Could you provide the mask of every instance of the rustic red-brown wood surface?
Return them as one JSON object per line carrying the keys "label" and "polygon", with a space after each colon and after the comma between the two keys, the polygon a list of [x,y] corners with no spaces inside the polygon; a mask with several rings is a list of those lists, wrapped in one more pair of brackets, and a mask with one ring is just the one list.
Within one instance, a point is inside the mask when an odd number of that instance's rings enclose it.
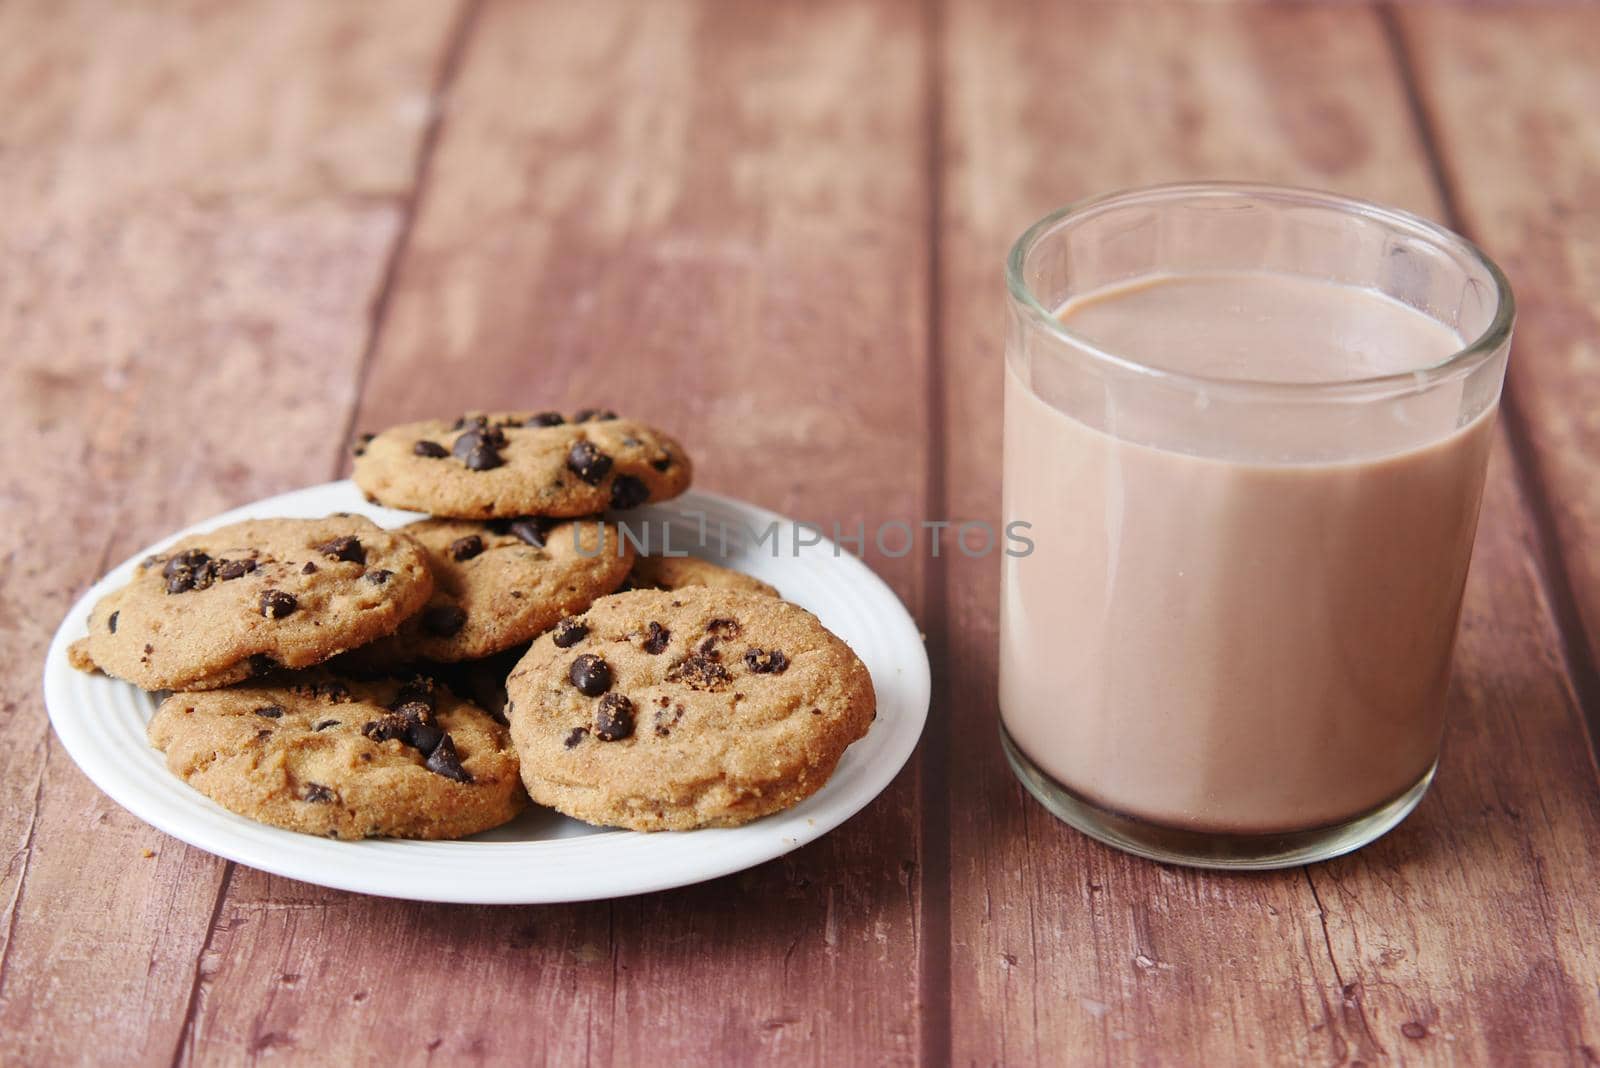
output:
{"label": "rustic red-brown wood surface", "polygon": [[[1600,691],[1600,9],[1586,5],[990,4],[980,0],[599,3],[507,0],[113,5],[20,0],[0,13],[0,710],[0,1063],[341,1063],[1582,1064],[1600,1060],[1600,788],[1593,755]],[[372,899],[285,880],[212,858],[144,826],[89,785],[51,735],[37,684],[47,641],[72,599],[117,558],[223,508],[344,473],[351,432],[399,419],[484,404],[627,407],[678,430],[697,458],[699,484],[821,522],[993,518],[998,509],[1002,255],[1025,224],[1069,199],[1128,185],[1211,176],[1311,184],[1389,202],[1448,222],[1485,246],[1510,272],[1522,313],[1465,610],[1444,760],[1435,787],[1407,823],[1365,851],[1321,866],[1263,875],[1218,875],[1152,865],[1098,846],[1048,817],[1010,778],[995,739],[996,567],[958,554],[869,557],[924,627],[936,678],[932,719],[917,757],[885,795],[838,831],[782,860],[695,888],[571,907],[461,908]]]}

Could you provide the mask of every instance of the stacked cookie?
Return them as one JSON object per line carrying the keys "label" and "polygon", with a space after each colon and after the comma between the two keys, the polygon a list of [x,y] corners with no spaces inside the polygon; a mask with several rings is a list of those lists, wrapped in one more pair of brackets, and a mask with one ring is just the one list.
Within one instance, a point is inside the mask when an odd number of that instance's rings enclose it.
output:
{"label": "stacked cookie", "polygon": [[810,615],[755,579],[698,560],[641,558],[602,513],[674,497],[688,487],[693,468],[678,442],[655,429],[600,409],[573,414],[507,412],[409,424],[366,437],[357,449],[354,479],[373,502],[429,515],[391,532],[357,516],[248,521],[180,540],[139,565],[131,583],[100,600],[71,659],[151,690],[170,690],[148,729],[175,774],[234,812],[290,829],[336,837],[460,837],[504,823],[532,797],[589,822],[650,830],[741,823],[792,804],[822,786],[848,744],[864,734],[873,714],[872,682],[854,654]]}

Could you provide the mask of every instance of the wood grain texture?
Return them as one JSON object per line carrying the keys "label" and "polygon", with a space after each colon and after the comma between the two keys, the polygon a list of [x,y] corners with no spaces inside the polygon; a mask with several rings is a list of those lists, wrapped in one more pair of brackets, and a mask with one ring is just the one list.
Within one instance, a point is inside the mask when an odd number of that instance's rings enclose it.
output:
{"label": "wood grain texture", "polygon": [[[1435,789],[1406,825],[1358,856],[1315,868],[1252,876],[1201,874],[1147,864],[1099,847],[1054,821],[1015,784],[993,744],[997,579],[994,567],[953,558],[944,566],[946,628],[932,647],[950,660],[951,779],[968,791],[952,815],[952,1046],[957,1063],[1453,1063],[1516,1063],[1539,1057],[1577,1059],[1594,1039],[1593,932],[1582,925],[1600,906],[1585,844],[1600,830],[1594,778],[1556,649],[1560,642],[1535,580],[1529,520],[1501,448],[1494,464],[1469,596],[1444,766]],[[1154,181],[1207,177],[1283,181],[1342,190],[1437,216],[1443,211],[1381,23],[1368,12],[1144,6],[1010,9],[957,0],[949,5],[944,49],[947,177],[941,293],[948,425],[963,427],[964,446],[946,455],[946,492],[957,517],[997,516],[1002,299],[997,273],[1009,240],[1045,211],[1085,194]]]}
{"label": "wood grain texture", "polygon": [[[1403,4],[1386,13],[1346,4],[983,3],[978,0],[596,3],[525,0],[117,5],[13,0],[1,12],[0,83],[0,450],[0,783],[0,1063],[326,1061],[594,1063],[1544,1064],[1599,1060],[1600,790],[1579,714],[1600,650],[1595,344],[1600,293],[1596,14],[1580,5],[1465,11]],[[346,429],[472,406],[608,404],[660,420],[696,453],[700,484],[829,526],[998,514],[1002,256],[1021,228],[1061,202],[1122,186],[1202,176],[1325,186],[1459,221],[1510,270],[1523,307],[1511,378],[1520,435],[1494,456],[1463,626],[1444,762],[1434,790],[1404,827],[1360,854],[1305,871],[1230,877],[1163,868],[1098,847],[1053,821],[1014,784],[995,744],[996,571],[990,559],[871,558],[928,629],[937,682],[935,712],[918,761],[869,810],[809,848],[750,872],[680,891],[564,908],[473,909],[373,900],[234,868],[146,828],[88,785],[50,735],[35,681],[48,637],[73,597],[110,564],[188,521],[343,470]]]}
{"label": "wood grain texture", "polygon": [[28,43],[0,51],[0,406],[0,449],[21,460],[0,473],[0,739],[0,1061],[32,1064],[92,1061],[110,1053],[123,1063],[168,1062],[178,1044],[225,864],[164,837],[125,813],[83,779],[51,735],[36,685],[46,643],[71,600],[109,565],[184,523],[325,474],[351,399],[371,301],[397,227],[425,110],[403,105],[424,101],[443,9],[417,2],[394,27],[354,8],[338,11],[315,4],[139,7],[27,3],[0,6],[0,40]]}
{"label": "wood grain texture", "polygon": [[[696,459],[698,484],[829,525],[923,516],[927,259],[921,38],[916,6],[847,1],[822,5],[488,3],[466,47],[361,401],[361,427],[477,406],[613,406],[679,433]],[[256,1054],[419,1063],[432,1057],[518,1063],[910,1063],[918,1056],[919,856],[915,774],[909,772],[869,809],[821,842],[751,872],[681,891],[576,907],[473,909],[403,905],[323,891],[240,869],[228,891],[201,991],[193,1059],[231,1062]],[[919,561],[873,561],[914,609],[920,601]]]}
{"label": "wood grain texture", "polygon": [[1539,488],[1539,504],[1554,534],[1552,599],[1579,641],[1569,651],[1569,665],[1587,708],[1592,737],[1600,739],[1600,581],[1600,413],[1600,123],[1600,9],[1593,8],[1521,12],[1405,10],[1397,17],[1404,54],[1414,67],[1422,112],[1433,129],[1460,226],[1494,255],[1511,278],[1519,308],[1515,354],[1508,373],[1518,432],[1528,443],[1524,465]]}

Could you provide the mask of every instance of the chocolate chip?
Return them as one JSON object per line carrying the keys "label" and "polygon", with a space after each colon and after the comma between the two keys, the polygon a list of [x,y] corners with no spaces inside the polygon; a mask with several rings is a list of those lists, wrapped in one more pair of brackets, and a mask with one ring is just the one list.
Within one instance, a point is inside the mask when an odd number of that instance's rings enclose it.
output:
{"label": "chocolate chip", "polygon": [[328,719],[317,722],[313,727],[313,731],[318,732],[322,731],[326,729],[340,725],[341,721],[336,719]]}
{"label": "chocolate chip", "polygon": [[333,790],[326,786],[315,783],[307,783],[301,799],[307,802],[314,803],[328,803],[334,801],[336,796]]}
{"label": "chocolate chip", "polygon": [[242,559],[240,560],[224,560],[219,562],[217,569],[217,577],[224,581],[236,579],[252,572],[258,567],[254,559]]}
{"label": "chocolate chip", "polygon": [[706,628],[708,636],[696,647],[699,653],[713,660],[720,659],[720,654],[714,650],[719,641],[736,637],[741,633],[742,627],[736,620],[728,618],[717,618],[709,621]]}
{"label": "chocolate chip", "polygon": [[201,549],[191,549],[170,558],[164,567],[162,573],[166,581],[166,589],[169,595],[207,588],[217,574],[217,564]]}
{"label": "chocolate chip", "polygon": [[425,609],[421,616],[421,626],[427,633],[441,637],[448,637],[456,634],[461,630],[466,620],[466,612],[458,606],[448,604],[432,605]]}
{"label": "chocolate chip", "polygon": [[333,560],[360,564],[364,564],[366,559],[365,550],[358,538],[349,534],[328,541],[315,547],[316,551]]}
{"label": "chocolate chip", "polygon": [[559,648],[569,648],[584,639],[589,634],[589,628],[575,619],[568,617],[558,622],[553,631],[552,641]]}
{"label": "chocolate chip", "polygon": [[279,719],[283,714],[284,710],[281,706],[273,705],[268,705],[254,709],[254,714],[260,717],[271,719]]}
{"label": "chocolate chip", "polygon": [[466,460],[471,453],[482,448],[497,450],[507,445],[507,440],[502,430],[480,423],[476,428],[458,436],[451,446],[451,452],[459,459]]}
{"label": "chocolate chip", "polygon": [[611,693],[604,696],[597,707],[594,734],[601,741],[617,741],[633,735],[635,723],[633,704],[628,698],[620,694]]}
{"label": "chocolate chip", "polygon": [[548,427],[562,425],[565,421],[561,414],[553,411],[546,411],[534,415],[528,419],[527,424],[532,427]]}
{"label": "chocolate chip", "polygon": [[424,439],[415,442],[412,450],[414,455],[427,458],[441,459],[449,456],[450,452],[439,443]]}
{"label": "chocolate chip", "polygon": [[260,599],[260,611],[263,616],[274,619],[280,619],[287,616],[298,608],[296,597],[280,590],[269,589],[262,593]]}
{"label": "chocolate chip", "polygon": [[564,748],[569,749],[576,747],[589,732],[588,728],[584,727],[576,727],[564,739]]}
{"label": "chocolate chip", "polygon": [[400,715],[389,713],[364,724],[361,729],[363,735],[376,742],[398,739],[404,739],[411,725],[410,721]]}
{"label": "chocolate chip", "polygon": [[430,714],[437,706],[437,685],[433,679],[423,675],[416,675],[401,685],[394,700],[389,707],[393,710],[398,710],[409,704],[421,704]]}
{"label": "chocolate chip", "polygon": [[616,412],[608,409],[589,409],[585,408],[577,412],[573,418],[573,423],[583,423],[593,421],[610,421],[618,418]]}
{"label": "chocolate chip", "polygon": [[463,462],[468,469],[480,471],[489,470],[502,466],[503,460],[498,450],[506,445],[506,438],[500,429],[487,426],[486,417],[478,416],[474,422],[476,429],[469,430],[457,437],[451,447],[452,454]]}
{"label": "chocolate chip", "polygon": [[557,523],[544,518],[518,519],[509,525],[508,532],[527,544],[536,547],[544,547],[549,533]]}
{"label": "chocolate chip", "polygon": [[752,672],[759,674],[781,674],[787,667],[789,662],[785,654],[778,650],[765,651],[753,647],[746,650],[744,657],[745,663]]}
{"label": "chocolate chip", "polygon": [[711,657],[699,654],[693,654],[681,660],[670,668],[666,676],[668,681],[678,682],[697,690],[716,691],[726,688],[730,683],[726,670],[721,663]]}
{"label": "chocolate chip", "polygon": [[643,649],[650,654],[660,654],[666,649],[670,640],[670,631],[652,620],[648,625],[648,635],[643,643]]}
{"label": "chocolate chip", "polygon": [[651,466],[658,472],[665,472],[671,468],[673,462],[671,457],[657,459],[650,462]]}
{"label": "chocolate chip", "polygon": [[271,738],[274,732],[269,728],[264,728],[256,732],[255,741],[261,742]]}
{"label": "chocolate chip", "polygon": [[311,561],[307,561],[301,570],[302,574],[308,575],[317,573],[319,569],[317,565]]}
{"label": "chocolate chip", "polygon": [[475,534],[462,537],[453,541],[448,548],[448,554],[454,561],[461,562],[475,557],[484,551],[484,545],[481,537]]}
{"label": "chocolate chip", "polygon": [[117,629],[118,620],[120,611],[113,611],[108,618],[107,625],[110,633],[115,634]]}
{"label": "chocolate chip", "polygon": [[375,437],[374,433],[367,432],[361,434],[352,449],[354,456],[359,457],[364,455],[367,447]]}
{"label": "chocolate chip", "polygon": [[369,570],[364,576],[365,580],[374,585],[383,585],[392,577],[393,572],[386,569]]}
{"label": "chocolate chip", "polygon": [[403,740],[426,755],[431,755],[447,735],[433,723],[425,722],[410,722]]}
{"label": "chocolate chip", "polygon": [[610,504],[613,509],[626,510],[634,508],[648,501],[650,494],[648,486],[638,478],[627,475],[620,475],[613,482],[610,494]]}
{"label": "chocolate chip", "polygon": [[610,471],[613,464],[612,458],[602,452],[591,442],[586,439],[581,439],[571,444],[566,461],[567,468],[589,485],[598,485]]}
{"label": "chocolate chip", "polygon": [[446,734],[427,757],[425,763],[428,769],[442,776],[458,782],[469,783],[473,781],[473,777],[462,767],[452,739]]}
{"label": "chocolate chip", "polygon": [[408,701],[391,706],[392,711],[413,723],[425,723],[430,725],[435,723],[434,708],[428,703],[421,701]]}
{"label": "chocolate chip", "polygon": [[569,681],[583,694],[590,697],[598,697],[610,689],[613,680],[610,667],[602,657],[592,654],[584,654],[576,658],[569,669]]}
{"label": "chocolate chip", "polygon": [[315,695],[327,700],[336,702],[351,700],[350,690],[342,683],[335,681],[328,681],[317,684],[314,688]]}

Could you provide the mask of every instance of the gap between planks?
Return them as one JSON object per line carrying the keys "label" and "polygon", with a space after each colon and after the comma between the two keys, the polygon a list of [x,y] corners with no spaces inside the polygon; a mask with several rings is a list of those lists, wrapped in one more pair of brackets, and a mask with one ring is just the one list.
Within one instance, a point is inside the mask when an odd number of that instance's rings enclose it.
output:
{"label": "gap between planks", "polygon": [[[1509,373],[1500,400],[1500,412],[1513,470],[1533,523],[1534,543],[1531,547],[1538,585],[1555,621],[1560,643],[1561,662],[1588,739],[1591,763],[1600,782],[1600,670],[1593,658],[1579,612],[1577,597],[1559,541],[1547,481],[1532,444],[1527,415]],[[1410,44],[1392,3],[1384,3],[1375,8],[1395,62],[1414,128],[1445,216],[1444,224],[1471,240],[1476,240],[1462,210],[1455,179],[1441,149],[1436,126],[1417,75]]]}
{"label": "gap between planks", "polygon": [[408,195],[404,197],[399,228],[382,275],[378,292],[372,304],[368,335],[357,365],[348,415],[335,445],[333,476],[337,478],[346,463],[373,360],[380,342],[397,276],[410,246],[418,209],[431,176],[432,163],[445,120],[450,92],[456,81],[483,8],[484,0],[465,0],[450,31],[430,95],[430,110],[419,144]]}
{"label": "gap between planks", "polygon": [[[951,651],[947,626],[949,581],[943,562],[931,562],[925,567],[923,596],[925,640],[931,666],[933,702],[921,745],[920,769],[921,879],[920,884],[918,1013],[921,1064],[950,1064],[954,1043],[951,970],[951,832],[949,778],[952,713],[942,696],[952,692],[945,679]],[[923,500],[929,517],[945,519],[950,498],[945,446],[946,396],[946,355],[941,327],[942,231],[944,208],[944,0],[924,0],[922,10],[927,241],[925,305],[927,466]]]}
{"label": "gap between planks", "polygon": [[190,990],[186,1006],[184,1020],[175,1043],[170,1063],[175,1067],[184,1062],[185,1051],[190,1049],[194,1040],[197,1012],[203,986],[205,962],[210,952],[236,868],[236,863],[230,860],[225,863],[223,875],[220,881],[208,924],[206,936],[196,956]]}

